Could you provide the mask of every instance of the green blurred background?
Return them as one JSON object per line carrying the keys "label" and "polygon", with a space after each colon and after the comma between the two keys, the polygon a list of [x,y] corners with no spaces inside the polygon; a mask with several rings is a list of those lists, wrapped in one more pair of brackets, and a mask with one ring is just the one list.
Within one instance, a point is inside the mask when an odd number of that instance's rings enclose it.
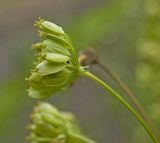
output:
{"label": "green blurred background", "polygon": [[[31,44],[38,41],[37,29],[32,25],[38,17],[42,17],[63,27],[66,32],[70,35],[78,51],[82,50],[91,46],[95,47],[101,60],[113,70],[131,89],[144,107],[158,132],[160,133],[160,43],[160,13],[159,15],[160,4],[160,0],[76,0],[29,0],[25,1],[15,0],[0,0],[0,90],[0,142],[5,143],[14,143],[27,142],[26,137],[28,134],[26,127],[30,121],[29,117],[33,107],[37,101],[27,96],[26,90],[28,86],[24,79],[29,76],[30,70],[33,65],[34,51],[30,50]],[[59,93],[43,101],[48,101],[56,106],[60,109],[72,112],[76,115],[83,129],[85,134],[101,143],[150,143],[152,142],[144,130],[131,115],[122,105],[109,95],[97,84],[85,78],[80,78],[67,92]],[[123,95],[127,98],[102,70],[95,66],[90,70],[103,79]]]}

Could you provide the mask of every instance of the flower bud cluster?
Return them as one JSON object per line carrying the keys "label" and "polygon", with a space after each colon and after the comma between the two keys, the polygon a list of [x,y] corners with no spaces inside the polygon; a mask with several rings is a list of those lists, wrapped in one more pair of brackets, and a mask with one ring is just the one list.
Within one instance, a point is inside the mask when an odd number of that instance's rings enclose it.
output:
{"label": "flower bud cluster", "polygon": [[61,112],[59,111],[49,103],[46,103],[42,102],[44,103],[39,103],[35,108],[33,114],[31,115],[32,123],[33,124],[29,125],[30,134],[28,138],[28,140],[32,143],[96,143],[83,136],[80,130],[76,120],[73,114],[66,112]]}
{"label": "flower bud cluster", "polygon": [[41,42],[38,43],[33,45],[33,48],[37,51],[35,64],[35,68],[31,71],[31,75],[28,79],[30,84],[30,87],[28,91],[29,96],[33,97],[34,98],[45,98],[57,92],[66,88],[78,74],[79,64],[71,41],[67,34],[65,34],[61,27],[57,26],[57,25],[50,22],[46,21],[43,19],[39,19],[35,24],[39,29],[39,34],[41,38]]}

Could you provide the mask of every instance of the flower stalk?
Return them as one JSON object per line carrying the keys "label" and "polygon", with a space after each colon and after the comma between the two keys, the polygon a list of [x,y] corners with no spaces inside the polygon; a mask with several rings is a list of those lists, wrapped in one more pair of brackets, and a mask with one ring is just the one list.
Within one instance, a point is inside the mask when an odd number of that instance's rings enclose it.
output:
{"label": "flower stalk", "polygon": [[128,87],[118,76],[114,74],[110,68],[106,65],[105,65],[100,61],[96,52],[93,48],[89,48],[85,50],[80,52],[79,55],[78,60],[79,58],[80,65],[85,66],[89,65],[90,66],[96,65],[98,66],[111,78],[122,90],[129,98],[139,112],[148,123],[149,121],[149,120],[145,112],[139,102],[136,98],[135,96]]}
{"label": "flower stalk", "polygon": [[144,128],[147,132],[153,141],[155,143],[159,143],[158,139],[156,137],[152,131],[149,126],[145,121],[136,111],[128,102],[115,91],[108,85],[100,79],[92,74],[88,72],[85,72],[85,70],[82,74],[87,77],[95,81],[105,88],[108,92],[112,95],[126,107],[139,122]]}

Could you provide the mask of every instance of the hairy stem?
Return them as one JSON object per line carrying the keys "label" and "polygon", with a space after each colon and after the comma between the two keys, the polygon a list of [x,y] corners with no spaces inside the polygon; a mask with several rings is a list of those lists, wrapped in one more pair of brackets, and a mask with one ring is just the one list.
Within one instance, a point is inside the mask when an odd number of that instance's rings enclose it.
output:
{"label": "hairy stem", "polygon": [[132,114],[139,122],[144,128],[147,132],[153,141],[155,143],[159,143],[159,142],[154,134],[150,128],[150,127],[145,121],[136,111],[128,102],[115,91],[108,85],[100,79],[92,74],[88,72],[83,71],[82,74],[87,77],[95,81],[105,88],[106,90],[124,105]]}

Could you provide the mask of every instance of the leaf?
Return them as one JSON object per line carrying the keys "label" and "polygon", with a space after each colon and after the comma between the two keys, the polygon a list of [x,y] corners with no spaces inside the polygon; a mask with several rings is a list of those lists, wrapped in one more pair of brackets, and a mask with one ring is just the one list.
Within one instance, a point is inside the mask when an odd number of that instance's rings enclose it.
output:
{"label": "leaf", "polygon": [[69,61],[70,58],[67,56],[61,54],[53,53],[46,53],[46,57],[45,58],[46,60],[58,63],[67,63],[65,62]]}
{"label": "leaf", "polygon": [[57,73],[59,72],[65,68],[65,64],[59,63],[57,63],[57,64],[46,61],[45,61],[41,63],[36,66],[36,68],[38,72],[39,75],[47,75]]}

